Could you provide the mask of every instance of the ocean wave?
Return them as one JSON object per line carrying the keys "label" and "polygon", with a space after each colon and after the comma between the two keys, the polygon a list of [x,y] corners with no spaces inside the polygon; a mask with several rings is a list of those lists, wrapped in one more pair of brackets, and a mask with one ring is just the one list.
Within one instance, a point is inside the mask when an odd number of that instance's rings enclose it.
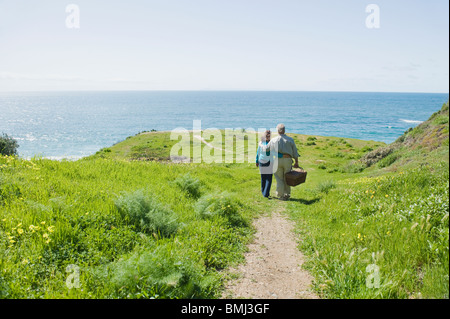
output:
{"label": "ocean wave", "polygon": [[26,133],[24,137],[12,137],[16,140],[21,141],[28,141],[32,142],[37,140],[37,138],[32,134]]}
{"label": "ocean wave", "polygon": [[399,120],[405,123],[414,124],[419,124],[423,123],[423,121],[411,120],[403,119],[401,119]]}
{"label": "ocean wave", "polygon": [[27,160],[32,160],[32,159],[37,157],[38,158],[47,159],[57,161],[76,161],[84,157],[84,156],[44,156],[36,155],[38,156],[25,156],[24,159]]}

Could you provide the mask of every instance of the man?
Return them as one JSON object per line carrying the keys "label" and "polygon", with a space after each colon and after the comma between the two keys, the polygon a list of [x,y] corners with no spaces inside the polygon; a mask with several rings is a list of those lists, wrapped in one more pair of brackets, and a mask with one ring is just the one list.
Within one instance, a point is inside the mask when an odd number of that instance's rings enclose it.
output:
{"label": "man", "polygon": [[287,185],[285,178],[285,174],[292,170],[292,157],[295,161],[294,167],[297,168],[299,167],[298,162],[298,157],[299,157],[296,145],[293,139],[285,134],[285,124],[278,124],[277,129],[279,136],[271,140],[271,149],[274,149],[278,151],[278,167],[275,173],[275,178],[277,182],[276,193],[277,197],[283,200],[288,200],[290,196],[291,189],[289,185]]}

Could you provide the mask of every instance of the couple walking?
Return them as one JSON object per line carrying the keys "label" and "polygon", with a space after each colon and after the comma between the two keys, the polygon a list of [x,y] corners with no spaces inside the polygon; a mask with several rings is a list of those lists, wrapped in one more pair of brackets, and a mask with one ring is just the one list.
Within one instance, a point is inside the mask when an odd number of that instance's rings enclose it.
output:
{"label": "couple walking", "polygon": [[[278,124],[277,126],[278,136],[272,140],[270,130],[265,131],[261,137],[261,141],[259,142],[256,160],[256,166],[260,168],[261,182],[261,190],[264,197],[269,198],[273,174],[275,174],[275,178],[277,182],[276,193],[276,197],[283,200],[289,200],[291,190],[285,179],[285,174],[292,170],[292,159],[295,160],[294,168],[298,168],[298,153],[297,148],[293,139],[285,134],[285,128],[284,124]],[[273,166],[276,161],[277,165]]]}

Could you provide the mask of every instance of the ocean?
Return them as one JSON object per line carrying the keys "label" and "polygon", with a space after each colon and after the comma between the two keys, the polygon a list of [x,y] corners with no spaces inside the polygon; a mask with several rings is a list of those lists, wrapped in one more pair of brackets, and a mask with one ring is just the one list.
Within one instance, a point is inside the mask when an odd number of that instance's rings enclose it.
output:
{"label": "ocean", "polygon": [[56,159],[76,159],[93,154],[101,148],[110,146],[142,131],[169,131],[180,127],[192,130],[194,120],[201,120],[202,129],[213,128],[223,129],[230,128],[274,129],[278,123],[285,123],[287,132],[312,135],[345,137],[391,143],[408,129],[426,120],[449,99],[449,94],[400,93],[320,92],[227,91],[143,91],[89,92],[23,92],[0,93],[0,134],[4,132],[19,142],[19,155],[27,159],[36,155]]}

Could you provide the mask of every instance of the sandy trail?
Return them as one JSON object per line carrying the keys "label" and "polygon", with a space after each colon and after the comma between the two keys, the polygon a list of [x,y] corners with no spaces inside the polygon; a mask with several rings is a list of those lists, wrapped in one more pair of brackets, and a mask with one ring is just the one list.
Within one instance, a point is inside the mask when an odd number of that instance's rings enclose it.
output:
{"label": "sandy trail", "polygon": [[249,245],[249,252],[245,254],[246,262],[230,272],[240,273],[240,277],[228,283],[223,294],[223,298],[269,299],[318,299],[318,296],[313,293],[310,287],[313,279],[307,271],[300,269],[304,261],[304,257],[297,247],[297,242],[293,232],[293,222],[290,221],[282,214],[283,208],[278,211],[274,212],[269,216],[262,217],[253,222],[256,229],[255,239],[253,243]]}

